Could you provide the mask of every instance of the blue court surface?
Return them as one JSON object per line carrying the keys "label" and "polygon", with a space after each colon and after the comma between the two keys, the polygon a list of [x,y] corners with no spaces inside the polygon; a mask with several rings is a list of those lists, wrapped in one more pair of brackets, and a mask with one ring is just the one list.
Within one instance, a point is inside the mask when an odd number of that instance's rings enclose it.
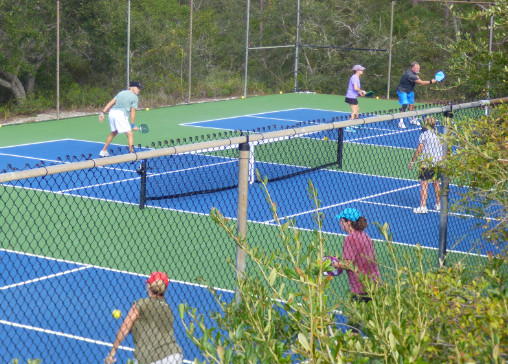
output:
{"label": "blue court surface", "polygon": [[[0,255],[4,266],[1,272],[0,291],[1,312],[0,325],[6,334],[0,352],[1,362],[7,362],[16,357],[43,358],[45,363],[57,362],[64,352],[72,352],[72,347],[79,346],[79,352],[91,352],[91,358],[106,357],[121,321],[112,317],[110,308],[117,308],[126,314],[130,306],[117,307],[116,302],[131,302],[144,295],[144,277],[127,272],[120,272],[74,262],[61,261],[2,249]],[[338,223],[333,217],[347,207],[356,207],[372,222],[389,223],[396,243],[408,246],[420,245],[433,250],[437,249],[439,212],[431,209],[425,215],[415,215],[412,210],[419,202],[420,183],[416,180],[378,176],[332,170],[318,170],[268,184],[272,199],[277,202],[279,216],[295,219],[297,227],[304,230],[312,230],[315,225],[313,218],[314,210],[307,191],[309,178],[320,192],[321,210],[325,215],[323,230],[331,235],[344,235]],[[102,200],[138,204],[138,196],[131,191],[139,190],[140,178],[136,171],[139,163],[126,163],[122,165],[99,167],[104,180],[97,184],[91,176],[72,180],[66,173],[57,177],[62,183],[44,184],[44,178],[38,179],[37,186],[49,192]],[[38,163],[68,163],[68,155],[97,157],[103,143],[69,139],[0,148],[0,170],[9,165],[21,169],[27,164],[32,166]],[[186,213],[208,214],[212,206],[218,208],[225,216],[236,217],[237,191],[233,189],[219,192],[146,202],[146,208],[154,207]],[[195,123],[191,125],[235,130],[249,122],[249,130],[292,121],[296,125],[317,115],[330,119],[339,112],[297,109],[292,110]],[[369,126],[345,133],[345,142],[415,149],[421,128],[409,127],[399,131],[394,121],[379,125]],[[482,243],[476,248],[481,255],[497,251],[496,247],[480,239],[481,231],[475,228],[480,221],[471,217],[449,214],[448,242],[457,242],[452,251],[465,253],[474,248],[475,241]],[[172,297],[169,301],[176,316],[178,312],[176,298],[185,297],[188,304],[203,312],[219,309],[210,304],[214,301],[205,288],[183,282],[171,282]],[[265,199],[265,195],[259,185],[253,183],[249,190],[249,210],[248,220],[254,223],[274,225],[274,221]],[[178,342],[183,347],[187,362],[200,355],[187,338],[178,317],[175,317],[175,329]],[[118,354],[119,363],[133,357],[133,341],[129,335]],[[366,231],[374,239],[383,238],[371,223]],[[32,266],[32,270],[14,275],[17,266]],[[51,297],[44,296],[42,292],[52,292],[51,286],[60,289]],[[429,206],[433,206],[434,192],[429,188]],[[24,303],[13,308],[5,303],[14,301]],[[110,286],[119,284],[122,290],[110,290]],[[73,287],[71,295],[61,287]],[[457,192],[457,187],[452,186],[451,197]],[[232,292],[222,291],[226,297],[232,297]],[[185,178],[192,179],[192,171],[189,171]],[[18,349],[19,343],[31,343]],[[18,181],[3,185],[19,185]],[[108,184],[115,184],[115,189],[108,188]],[[50,346],[55,352],[45,352]],[[73,186],[63,190],[60,186]],[[18,339],[10,341],[9,337]]]}
{"label": "blue court surface", "polygon": [[[67,357],[72,362],[73,353],[89,353],[90,362],[95,362],[90,358],[105,358],[110,349],[115,334],[124,318],[118,320],[114,319],[111,313],[112,308],[116,308],[126,315],[135,300],[146,296],[144,283],[147,277],[76,263],[62,261],[16,252],[0,250],[0,256],[3,266],[0,283],[0,300],[3,304],[0,319],[1,330],[4,335],[3,344],[0,348],[0,362],[9,363],[14,358],[39,358],[44,363],[57,363]],[[204,313],[220,309],[215,304],[212,296],[205,287],[172,281],[170,283],[171,297],[184,297],[191,307],[196,307],[199,311]],[[178,302],[167,299],[175,315],[175,335],[177,340],[184,349],[187,358],[201,357],[199,352],[187,337],[178,317]],[[126,363],[128,358],[133,358],[134,344],[129,334],[118,351],[117,358],[119,363]],[[15,278],[13,273],[20,266],[33,268]],[[223,296],[232,298],[233,292],[218,290]],[[8,302],[18,302],[18,305],[10,306]],[[82,357],[77,362],[89,362]],[[210,323],[206,317],[205,322]]]}
{"label": "blue court surface", "polygon": [[[271,131],[289,127],[295,128],[310,124],[326,122],[331,122],[333,117],[337,122],[341,117],[341,120],[346,120],[351,112],[301,108],[278,111],[247,115],[181,124],[187,126],[202,127],[210,129],[231,130],[260,131],[264,130]],[[357,143],[388,146],[400,148],[409,148],[414,149],[418,142],[418,138],[421,131],[421,127],[410,123],[408,119],[405,120],[406,129],[398,129],[398,120],[388,121],[349,129],[345,131],[344,140],[353,143]]]}

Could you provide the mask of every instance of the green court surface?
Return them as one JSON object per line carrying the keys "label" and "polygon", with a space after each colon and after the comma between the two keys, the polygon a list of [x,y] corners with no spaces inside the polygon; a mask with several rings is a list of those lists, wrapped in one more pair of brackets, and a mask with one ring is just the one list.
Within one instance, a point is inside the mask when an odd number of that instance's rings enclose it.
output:
{"label": "green court surface", "polygon": [[[342,96],[300,93],[279,95],[255,96],[244,99],[238,99],[154,108],[147,111],[142,108],[143,102],[142,95],[140,99],[141,109],[137,111],[136,124],[147,123],[151,131],[147,134],[135,133],[135,144],[148,145],[152,142],[200,135],[218,131],[214,129],[199,128],[179,125],[184,123],[209,120],[242,115],[298,108],[311,108],[327,110],[350,112],[349,105],[345,103]],[[0,129],[0,147],[21,144],[70,138],[75,139],[103,142],[109,133],[109,126],[107,122],[99,123],[98,115],[23,124],[6,125]],[[360,112],[372,112],[397,108],[399,103],[395,100],[378,100],[370,98],[359,98]],[[127,145],[126,136],[120,135],[115,138],[114,143]]]}
{"label": "green court surface", "polygon": [[[2,239],[2,248],[137,273],[147,274],[155,267],[168,273],[172,279],[186,282],[199,283],[202,277],[209,285],[234,290],[235,273],[228,267],[228,259],[235,260],[236,246],[217,225],[212,222],[207,211],[196,213],[184,209],[146,208],[142,210],[130,204],[97,199],[90,199],[38,191],[2,187],[7,193],[1,193],[4,207],[1,216],[3,220],[2,233],[18,237],[12,240]],[[297,108],[308,108],[349,112],[349,107],[342,96],[311,94],[285,94],[188,105],[183,105],[138,111],[136,120],[138,124],[147,123],[151,127],[148,134],[135,133],[135,144],[149,145],[153,141],[194,136],[218,130],[179,125],[183,123]],[[0,146],[34,143],[62,139],[74,139],[103,142],[109,131],[107,123],[100,124],[97,115],[84,117],[18,125],[9,125],[0,129]],[[375,145],[344,143],[343,171],[363,174],[415,180],[415,173],[409,171],[406,163],[412,156],[414,150]],[[276,226],[250,221],[248,231],[250,244],[262,248],[275,250],[281,248]],[[397,108],[397,101],[361,98],[360,112],[372,112]],[[376,241],[377,260],[383,272],[395,265],[383,242]],[[327,234],[326,246],[329,252],[340,254],[344,234]],[[336,141],[304,139],[298,143],[320,143],[332,155],[336,150]],[[292,158],[301,165],[303,151],[311,149],[304,146],[285,157],[290,165]],[[256,159],[260,161],[277,162],[270,160],[272,153],[268,146],[266,156],[261,148],[256,149]],[[415,246],[400,245],[397,254],[415,254]],[[425,255],[437,266],[437,249],[425,249]],[[310,239],[311,231],[303,229],[301,234],[304,241]],[[344,274],[340,279],[342,291],[347,292]],[[114,142],[126,144],[125,137],[119,135]],[[369,221],[377,221],[374,216]]]}

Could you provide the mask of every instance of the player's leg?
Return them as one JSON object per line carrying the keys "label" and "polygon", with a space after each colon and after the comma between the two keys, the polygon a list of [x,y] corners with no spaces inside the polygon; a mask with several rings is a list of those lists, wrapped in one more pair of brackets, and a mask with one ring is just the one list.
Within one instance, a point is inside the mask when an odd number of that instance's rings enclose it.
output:
{"label": "player's leg", "polygon": [[132,153],[134,152],[134,147],[133,149],[134,143],[134,138],[133,131],[131,130],[125,133],[127,137],[128,141],[129,148],[129,152]]}
{"label": "player's leg", "polygon": [[440,211],[440,186],[439,179],[436,178],[433,182],[434,189],[436,201],[435,208],[435,210]]}
{"label": "player's leg", "polygon": [[421,183],[421,188],[420,195],[421,197],[420,206],[425,207],[426,207],[428,195],[428,189],[429,181],[427,180],[422,180]]}
{"label": "player's leg", "polygon": [[[408,94],[397,90],[397,94],[399,98],[399,103],[401,106],[401,112],[405,112],[409,104],[408,98]],[[398,127],[401,129],[405,129],[406,127],[405,123],[403,118],[401,118],[398,124]]]}
{"label": "player's leg", "polygon": [[[414,92],[412,92],[408,94],[409,110],[409,111],[413,111],[415,108],[414,102],[415,104],[414,97]],[[410,119],[410,123],[419,126],[421,126],[420,120],[415,117],[411,117]]]}
{"label": "player's leg", "polygon": [[118,131],[116,125],[116,114],[114,110],[111,110],[108,116],[111,131],[106,140],[105,144],[99,154],[102,157],[108,157],[109,155],[107,149],[109,145],[117,134],[118,134]]}
{"label": "player's leg", "polygon": [[105,144],[102,150],[102,152],[106,152],[107,154],[107,149],[109,145],[117,134],[118,134],[118,131],[112,131],[108,136],[106,140]]}
{"label": "player's leg", "polygon": [[350,104],[352,112],[350,118],[352,120],[357,119],[359,114],[359,107],[358,105]]}

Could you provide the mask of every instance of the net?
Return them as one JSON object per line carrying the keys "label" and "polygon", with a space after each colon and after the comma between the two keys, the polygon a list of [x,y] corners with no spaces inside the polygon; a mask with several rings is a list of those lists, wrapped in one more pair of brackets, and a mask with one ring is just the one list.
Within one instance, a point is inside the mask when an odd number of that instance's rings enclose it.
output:
{"label": "net", "polygon": [[[141,177],[140,207],[144,207],[146,201],[176,198],[192,195],[217,192],[238,187],[238,180],[239,168],[238,162],[239,154],[239,144],[234,144],[226,147],[199,150],[189,153],[177,154],[144,160],[138,170]],[[260,174],[262,178],[266,177],[271,181],[275,181],[324,168],[341,168],[342,152],[342,129],[334,129],[301,135],[269,139],[250,143],[249,180],[251,184],[256,182],[256,169]]]}

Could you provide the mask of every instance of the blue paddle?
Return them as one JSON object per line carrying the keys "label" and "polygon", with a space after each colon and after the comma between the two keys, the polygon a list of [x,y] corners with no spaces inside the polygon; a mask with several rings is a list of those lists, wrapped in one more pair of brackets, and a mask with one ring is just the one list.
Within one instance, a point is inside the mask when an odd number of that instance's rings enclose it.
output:
{"label": "blue paddle", "polygon": [[445,75],[443,71],[438,71],[435,75],[434,79],[439,82],[441,82],[445,77]]}

